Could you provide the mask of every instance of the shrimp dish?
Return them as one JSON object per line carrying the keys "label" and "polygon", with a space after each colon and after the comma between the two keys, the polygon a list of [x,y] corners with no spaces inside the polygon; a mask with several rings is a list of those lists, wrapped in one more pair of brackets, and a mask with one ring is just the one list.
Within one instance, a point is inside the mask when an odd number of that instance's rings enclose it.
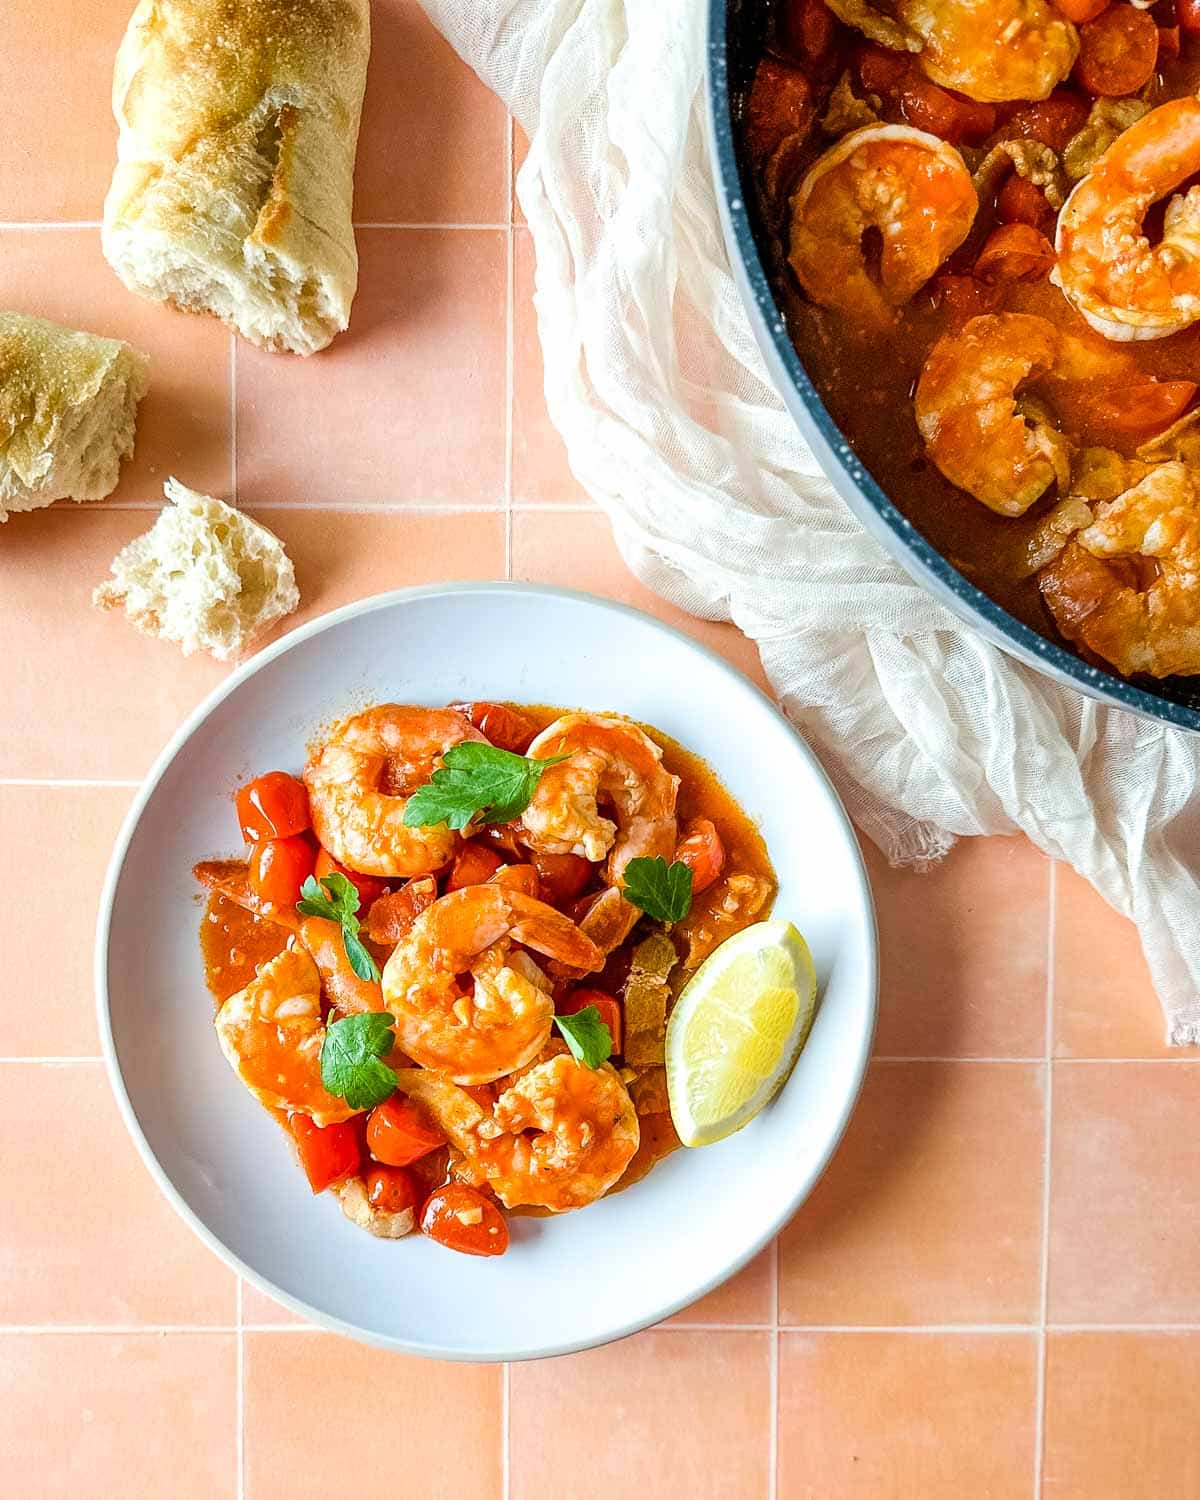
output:
{"label": "shrimp dish", "polygon": [[1095,666],[1133,680],[1200,677],[1200,579],[1192,550],[1200,509],[1200,0],[762,0],[762,49],[735,100],[743,169],[786,328],[829,413],[890,499],[956,569],[1022,623],[1067,645]]}
{"label": "shrimp dish", "polygon": [[686,985],[727,940],[768,922],[777,886],[762,836],[706,764],[657,731],[614,714],[477,702],[438,707],[375,703],[324,729],[292,771],[270,770],[236,789],[237,817],[249,857],[202,861],[193,868],[205,900],[200,946],[219,1046],[239,1082],[279,1122],[314,1194],[327,1191],[349,1221],[379,1238],[398,1239],[418,1231],[451,1250],[491,1257],[507,1249],[509,1214],[545,1216],[581,1209],[640,1180],[681,1142],[673,1124],[666,1052],[669,1016]]}

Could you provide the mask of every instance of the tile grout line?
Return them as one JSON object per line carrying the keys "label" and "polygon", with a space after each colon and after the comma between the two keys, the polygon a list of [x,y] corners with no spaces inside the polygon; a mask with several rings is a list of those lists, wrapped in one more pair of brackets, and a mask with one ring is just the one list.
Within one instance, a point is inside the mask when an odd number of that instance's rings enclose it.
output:
{"label": "tile grout line", "polygon": [[768,1500],[777,1500],[778,1492],[779,1404],[780,1307],[780,1258],[779,1235],[775,1235],[772,1245],[771,1320],[769,1358],[769,1395],[770,1403],[768,1437]]}
{"label": "tile grout line", "polygon": [[[123,1336],[202,1335],[236,1336],[239,1330],[236,1324],[61,1324],[0,1324],[0,1336]],[[813,1325],[799,1324],[782,1326],[777,1331],[810,1335],[839,1334],[935,1336],[1006,1336],[1040,1333],[1039,1324],[1006,1324],[883,1325]],[[1200,1335],[1200,1322],[1125,1323],[1061,1323],[1047,1321],[1046,1331],[1077,1335],[1126,1333],[1155,1335],[1162,1334]],[[655,1326],[655,1333],[724,1333],[771,1334],[771,1325],[760,1323],[677,1323],[672,1321]],[[316,1323],[242,1323],[241,1334],[298,1336],[328,1333]]]}
{"label": "tile grout line", "polygon": [[[254,501],[248,506],[253,512],[274,511],[301,513],[326,512],[338,514],[363,514],[403,516],[413,514],[432,516],[501,513],[506,509],[502,499],[500,503],[445,502],[431,500],[427,501],[379,502],[321,502],[313,504],[302,502]],[[595,504],[578,502],[529,502],[513,501],[511,508],[515,513],[603,515],[602,509]],[[109,511],[160,511],[165,507],[162,500],[115,500],[94,507],[93,514]]]}
{"label": "tile grout line", "polygon": [[245,1492],[245,1380],[244,1279],[239,1275],[236,1282],[236,1376],[237,1380],[235,1422],[236,1488],[236,1500],[244,1500]]}
{"label": "tile grout line", "polygon": [[1051,1199],[1051,1154],[1056,933],[1057,889],[1057,861],[1051,861],[1048,875],[1047,968],[1045,1000],[1044,1073],[1044,1109],[1042,1227],[1035,1408],[1033,1500],[1042,1500],[1044,1468],[1049,1260],[1049,1222]]}
{"label": "tile grout line", "polygon": [[49,787],[103,789],[137,789],[142,783],[137,780],[56,778],[35,778],[5,777],[0,779],[0,787]]}
{"label": "tile grout line", "polygon": [[[452,231],[502,231],[510,226],[503,222],[471,221],[438,222],[432,221],[355,221],[352,227],[356,230],[378,231],[383,230],[416,231],[424,232],[441,230]],[[0,220],[0,232],[72,230],[100,230],[103,221],[12,221]]]}

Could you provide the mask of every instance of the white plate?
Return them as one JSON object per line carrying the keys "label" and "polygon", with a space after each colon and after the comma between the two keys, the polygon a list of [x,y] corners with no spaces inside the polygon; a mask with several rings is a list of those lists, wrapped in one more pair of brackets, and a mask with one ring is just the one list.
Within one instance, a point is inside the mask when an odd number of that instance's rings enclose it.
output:
{"label": "white plate", "polygon": [[[716,1287],[766,1244],[810,1192],[842,1133],[860,1087],[873,1033],[876,998],[876,938],[870,893],[856,841],[835,793],[809,749],[753,685],[695,642],[641,614],[590,595],[488,582],[408,590],[369,599],[313,622],[264,651],[231,677],[185,723],[155,764],[118,837],[99,913],[96,972],[100,1026],[110,1077],[127,1124],[153,1176],[178,1212],[219,1256],[268,1293],[311,1320],[371,1342],[433,1357],[485,1360],[536,1357],[594,1346],[656,1322]],[[503,699],[618,711],[657,726],[708,760],[763,831],[781,883],[775,914],[793,919],[811,943],[823,995],[811,1038],[780,1097],[741,1133],[713,1147],[676,1153],[628,1191],[557,1219],[513,1219],[511,1250],[495,1260],[460,1256],[420,1237],[378,1242],[346,1221],[330,1196],[312,1197],[278,1127],[234,1078],[215,1040],[197,940],[201,908],[189,869],[197,859],[240,853],[230,792],[249,776],[275,767],[299,769],[314,726],[373,701],[445,702],[463,699]]]}

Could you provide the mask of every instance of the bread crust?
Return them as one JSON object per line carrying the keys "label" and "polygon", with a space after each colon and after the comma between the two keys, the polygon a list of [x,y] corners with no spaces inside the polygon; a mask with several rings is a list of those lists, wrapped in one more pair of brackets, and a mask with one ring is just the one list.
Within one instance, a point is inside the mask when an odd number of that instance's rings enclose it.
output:
{"label": "bread crust", "polygon": [[357,257],[351,218],[354,164],[370,41],[369,0],[139,0],[117,54],[112,101],[119,129],[118,161],[104,209],[103,241],[106,257],[131,291],[193,311],[212,312],[261,347],[310,354],[347,326],[357,280]]}

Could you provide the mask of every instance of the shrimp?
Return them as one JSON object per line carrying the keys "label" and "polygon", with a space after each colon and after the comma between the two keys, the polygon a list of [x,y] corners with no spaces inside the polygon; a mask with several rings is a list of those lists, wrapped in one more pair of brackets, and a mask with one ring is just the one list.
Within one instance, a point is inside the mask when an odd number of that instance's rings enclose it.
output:
{"label": "shrimp", "polygon": [[[662,766],[662,749],[635,723],[616,717],[568,713],[552,723],[529,745],[529,757],[543,760],[564,754],[569,758],[546,769],[522,818],[525,842],[538,853],[572,853],[596,863],[608,856],[607,877],[610,885],[621,885],[624,868],[633,858],[660,856],[669,860],[676,842],[675,806],[680,780]],[[603,816],[597,805],[602,798],[611,803],[613,819]]]}
{"label": "shrimp", "polygon": [[312,752],[305,770],[313,827],[320,842],[338,862],[357,872],[382,877],[424,875],[448,864],[458,843],[458,835],[443,824],[427,827],[407,827],[403,820],[408,796],[429,780],[446,750],[463,741],[484,741],[484,736],[462,715],[452,710],[385,704],[354,715],[336,726],[324,743]]}
{"label": "shrimp", "polygon": [[[550,982],[529,956],[512,948],[520,943],[587,973],[603,966],[603,953],[569,918],[537,899],[502,885],[471,886],[441,897],[423,912],[389,957],[382,976],[382,999],[395,1021],[396,1046],[424,1068],[441,1070],[457,1084],[486,1083],[524,1066],[543,1049],[550,1035],[554,1012]],[[461,983],[461,976],[470,974],[473,985]]]}
{"label": "shrimp", "polygon": [[898,0],[896,17],[925,43],[916,61],[929,80],[983,102],[1045,99],[1070,72],[1080,51],[1077,29],[1047,0]]}
{"label": "shrimp", "polygon": [[320,976],[312,957],[302,948],[289,948],[262,966],[253,981],[222,1003],[215,1022],[218,1039],[228,1061],[250,1092],[269,1109],[308,1114],[318,1126],[343,1122],[358,1112],[323,1088],[319,1058],[327,1029],[323,1020]]}
{"label": "shrimp", "polygon": [[1069,480],[1070,446],[1039,408],[1018,401],[1018,391],[1028,381],[1053,370],[1060,353],[1060,336],[1047,320],[1024,313],[979,315],[938,341],[927,360],[918,381],[914,401],[916,420],[929,457],[946,478],[1001,515],[1020,516],[1057,480],[1063,486]]}
{"label": "shrimp", "polygon": [[541,1059],[506,1084],[490,1112],[461,1089],[429,1070],[398,1070],[399,1089],[424,1104],[457,1153],[456,1174],[477,1186],[488,1185],[506,1207],[535,1206],[555,1213],[581,1207],[600,1199],[621,1177],[639,1148],[641,1127],[629,1091],[609,1063],[590,1070],[563,1052]]}
{"label": "shrimp", "polygon": [[1142,226],[1149,209],[1200,170],[1200,99],[1187,97],[1164,103],[1135,122],[1117,138],[1068,197],[1059,218],[1056,240],[1057,264],[1050,278],[1087,322],[1108,339],[1118,342],[1164,338],[1200,320],[1200,185],[1173,195],[1165,208],[1161,241],[1152,245]]}
{"label": "shrimp", "polygon": [[[880,124],[851,131],[815,162],[791,199],[790,264],[810,299],[871,327],[886,326],[894,320],[895,309],[911,300],[944,260],[967,238],[979,205],[971,177],[958,150],[934,136],[908,126]],[[877,272],[869,263],[863,237],[873,229],[882,237]]]}
{"label": "shrimp", "polygon": [[1119,497],[1096,504],[1091,524],[1082,528],[1056,561],[1041,573],[1038,583],[1062,634],[1114,665],[1125,676],[1144,672],[1155,677],[1200,673],[1200,490],[1191,470],[1180,461],[1160,464]]}

